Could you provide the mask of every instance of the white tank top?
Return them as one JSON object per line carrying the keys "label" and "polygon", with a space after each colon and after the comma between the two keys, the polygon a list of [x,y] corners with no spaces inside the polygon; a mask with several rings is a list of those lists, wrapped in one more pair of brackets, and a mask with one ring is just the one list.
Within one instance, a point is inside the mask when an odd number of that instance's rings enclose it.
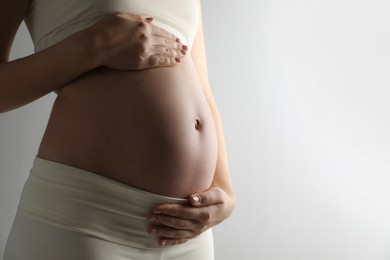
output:
{"label": "white tank top", "polygon": [[31,0],[28,12],[24,20],[34,43],[35,52],[42,50],[62,40],[68,36],[78,31],[91,25],[102,18],[107,14],[113,12],[123,12],[136,13],[144,17],[152,16],[154,19],[153,24],[162,28],[177,36],[186,45],[191,48],[198,27],[199,19],[198,0]]}

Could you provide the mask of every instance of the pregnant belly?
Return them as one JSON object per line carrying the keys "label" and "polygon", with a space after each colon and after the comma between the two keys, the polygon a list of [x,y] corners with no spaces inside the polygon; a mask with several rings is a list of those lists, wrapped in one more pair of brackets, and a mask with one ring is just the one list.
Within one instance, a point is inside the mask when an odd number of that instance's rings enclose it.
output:
{"label": "pregnant belly", "polygon": [[42,158],[59,162],[93,172],[132,186],[163,195],[177,197],[185,197],[192,193],[204,190],[210,186],[215,168],[217,152],[215,125],[207,102],[203,93],[190,57],[186,57],[180,65],[173,68],[162,68],[139,71],[117,71],[106,69],[97,69],[86,74],[60,90],[52,111],[38,154]]}

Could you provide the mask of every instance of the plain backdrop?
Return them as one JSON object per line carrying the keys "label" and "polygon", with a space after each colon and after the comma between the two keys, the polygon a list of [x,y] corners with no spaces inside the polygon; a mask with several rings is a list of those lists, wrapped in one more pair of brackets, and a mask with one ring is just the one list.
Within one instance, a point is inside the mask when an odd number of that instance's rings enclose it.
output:
{"label": "plain backdrop", "polygon": [[[216,260],[390,260],[390,134],[389,113],[390,61],[389,2],[385,0],[246,0],[236,1],[212,0],[203,2],[203,10],[210,79],[223,121],[229,153],[231,172],[238,196],[238,204],[234,215],[215,229]],[[0,255],[2,255],[23,185],[35,155],[55,96],[51,94],[22,108],[0,115]],[[32,53],[32,43],[23,24],[15,40],[11,58],[15,59]]]}

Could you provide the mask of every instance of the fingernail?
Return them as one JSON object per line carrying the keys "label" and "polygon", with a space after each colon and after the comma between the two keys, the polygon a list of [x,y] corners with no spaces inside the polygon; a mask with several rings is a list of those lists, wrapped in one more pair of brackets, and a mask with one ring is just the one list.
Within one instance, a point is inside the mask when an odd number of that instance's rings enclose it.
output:
{"label": "fingernail", "polygon": [[163,239],[160,243],[161,246],[165,246],[167,242],[164,240]]}
{"label": "fingernail", "polygon": [[[181,61],[180,58],[175,58],[175,61],[179,63]],[[153,212],[156,213],[158,212]],[[161,213],[161,212],[160,211],[160,213]]]}
{"label": "fingernail", "polygon": [[181,46],[184,48],[182,49],[187,51],[188,49],[188,47],[186,45]]}
{"label": "fingernail", "polygon": [[149,229],[149,234],[156,234],[157,233],[157,229],[153,227]]}
{"label": "fingernail", "polygon": [[150,221],[155,221],[156,219],[156,217],[152,215],[148,215],[150,216],[147,216],[147,220]]}
{"label": "fingernail", "polygon": [[176,42],[179,43],[180,43],[180,39],[178,38],[176,38]]}
{"label": "fingernail", "polygon": [[148,22],[152,22],[153,21],[153,17],[149,17],[145,18]]}
{"label": "fingernail", "polygon": [[181,53],[184,55],[186,55],[186,51],[185,50],[181,50]]}
{"label": "fingernail", "polygon": [[199,195],[193,195],[192,194],[191,199],[194,204],[200,204],[200,199]]}

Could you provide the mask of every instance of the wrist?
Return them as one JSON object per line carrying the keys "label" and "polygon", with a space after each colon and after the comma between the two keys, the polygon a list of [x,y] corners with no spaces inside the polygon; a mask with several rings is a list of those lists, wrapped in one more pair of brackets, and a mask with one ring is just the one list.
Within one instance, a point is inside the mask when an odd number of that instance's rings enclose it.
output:
{"label": "wrist", "polygon": [[226,205],[227,203],[227,217],[231,217],[230,216],[233,212],[236,206],[236,197],[234,193],[227,193],[227,195],[228,199]]}
{"label": "wrist", "polygon": [[91,27],[84,30],[80,31],[80,36],[78,40],[78,44],[84,53],[80,54],[83,56],[85,64],[90,70],[104,65],[106,58],[106,52],[103,50],[107,50],[108,44],[104,38],[97,30]]}
{"label": "wrist", "polygon": [[222,214],[223,218],[221,221],[230,217],[234,210],[236,206],[236,196],[234,190],[227,189],[221,188],[223,187],[212,186],[212,188],[219,190],[221,195],[221,199],[223,207]]}
{"label": "wrist", "polygon": [[215,188],[221,190],[223,195],[222,195],[224,199],[223,199],[225,206],[227,215],[230,216],[234,210],[236,206],[236,194],[233,188],[234,187],[228,186],[229,187],[223,186],[218,186],[213,183],[214,184],[210,187],[213,188]]}

